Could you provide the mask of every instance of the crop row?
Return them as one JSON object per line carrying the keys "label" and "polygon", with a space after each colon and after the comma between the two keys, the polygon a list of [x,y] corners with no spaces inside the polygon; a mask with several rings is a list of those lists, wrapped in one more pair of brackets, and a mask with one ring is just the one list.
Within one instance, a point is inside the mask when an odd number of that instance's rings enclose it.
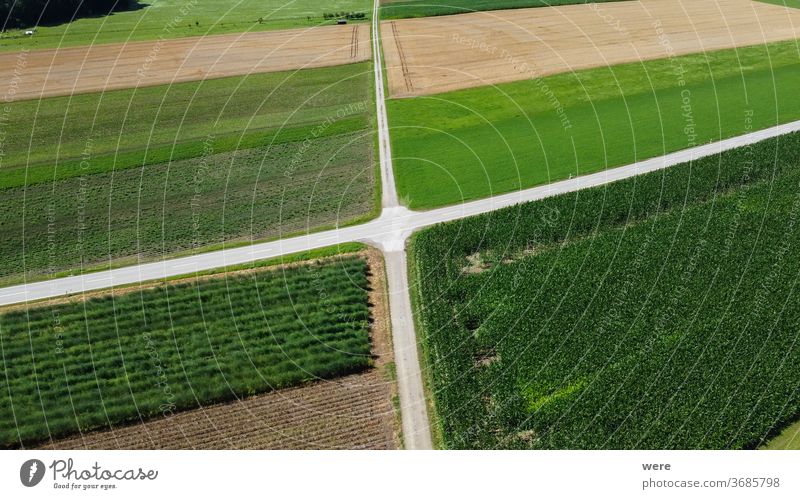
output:
{"label": "crop row", "polygon": [[0,383],[0,438],[4,447],[28,446],[43,440],[153,417],[166,417],[181,409],[292,386],[320,378],[331,378],[360,371],[371,365],[366,260],[353,256],[320,263],[202,280],[107,297],[94,298],[78,303],[44,306],[0,314],[0,340],[5,375]]}
{"label": "crop row", "polygon": [[[371,160],[371,135],[359,132],[319,138],[308,143],[292,142],[149,166],[56,181],[52,183],[6,189],[0,197],[0,231],[5,235],[0,241],[0,278],[14,276],[26,268],[29,277],[48,271],[60,271],[131,256],[132,252],[148,257],[234,240],[274,237],[355,218],[371,211],[374,206],[374,169]],[[58,251],[52,250],[57,241]]]}
{"label": "crop row", "polygon": [[578,448],[746,448],[760,444],[800,414],[800,349],[797,344],[800,315],[795,288],[800,269],[800,197],[800,134],[793,134],[639,177],[431,228],[415,236],[413,247],[423,338],[445,444],[451,447]]}

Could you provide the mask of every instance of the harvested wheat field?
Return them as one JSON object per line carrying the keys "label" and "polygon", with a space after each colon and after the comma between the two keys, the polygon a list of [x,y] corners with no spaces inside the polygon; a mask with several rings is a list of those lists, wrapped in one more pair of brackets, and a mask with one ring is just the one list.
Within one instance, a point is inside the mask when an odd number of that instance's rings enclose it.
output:
{"label": "harvested wheat field", "polygon": [[800,10],[748,0],[643,0],[471,13],[457,15],[382,22],[382,35],[391,96],[400,97],[431,94],[459,89],[524,79],[600,66],[654,59],[797,38],[800,34]]}
{"label": "harvested wheat field", "polygon": [[399,427],[392,401],[396,393],[394,381],[389,371],[392,357],[387,296],[385,292],[385,275],[382,257],[377,250],[371,249],[361,253],[368,261],[370,272],[371,338],[375,367],[361,373],[255,396],[229,403],[216,404],[110,430],[96,431],[54,441],[42,446],[43,449],[396,449],[399,444]]}
{"label": "harvested wheat field", "polygon": [[363,61],[371,58],[369,25],[320,26],[315,28],[189,38],[32,51],[27,53],[0,53],[0,87],[14,89],[9,93],[15,100],[181,82],[248,74],[338,65]]}

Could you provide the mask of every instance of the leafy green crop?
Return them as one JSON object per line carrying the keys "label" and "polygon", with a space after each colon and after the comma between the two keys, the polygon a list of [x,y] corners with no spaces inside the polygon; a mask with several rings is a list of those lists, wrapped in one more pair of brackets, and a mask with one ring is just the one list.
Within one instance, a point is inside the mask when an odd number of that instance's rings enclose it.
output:
{"label": "leafy green crop", "polygon": [[103,296],[76,303],[49,306],[42,305],[0,314],[0,342],[4,374],[0,379],[0,447],[28,446],[47,439],[157,417],[169,417],[177,411],[296,385],[320,378],[330,378],[363,370],[371,365],[366,260],[350,255],[322,263],[197,280],[114,296]]}
{"label": "leafy green crop", "polygon": [[371,65],[363,64],[265,74],[9,103],[10,123],[3,138],[6,154],[0,159],[0,283],[10,283],[103,264],[112,265],[188,250],[197,251],[212,245],[278,237],[362,218],[376,210],[372,122]]}
{"label": "leafy green crop", "polygon": [[427,229],[414,237],[412,266],[417,283],[422,337],[445,442],[454,448],[750,448],[758,445],[800,415],[800,308],[796,288],[800,267],[800,134],[793,134],[650,174]]}

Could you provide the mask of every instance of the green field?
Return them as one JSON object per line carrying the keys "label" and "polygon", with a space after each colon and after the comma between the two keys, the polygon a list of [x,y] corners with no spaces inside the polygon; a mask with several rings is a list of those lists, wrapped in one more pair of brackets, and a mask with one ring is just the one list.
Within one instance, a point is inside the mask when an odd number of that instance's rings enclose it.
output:
{"label": "green field", "polygon": [[8,152],[0,170],[0,283],[9,284],[97,266],[131,263],[184,251],[198,251],[221,244],[274,238],[361,219],[376,211],[377,195],[373,149],[371,75],[369,65],[359,64],[325,69],[264,75],[97,94],[11,104],[13,125],[6,128]]}
{"label": "green field", "polygon": [[554,6],[591,3],[593,1],[598,3],[624,0],[390,0],[381,5],[381,17],[387,19],[394,19],[457,14],[477,11]]}
{"label": "green field", "polygon": [[232,134],[238,136],[282,128],[284,133],[298,126],[316,126],[328,120],[338,121],[340,111],[345,118],[361,117],[365,129],[372,99],[372,76],[370,62],[325,68],[269,73],[115,91],[24,101],[7,104],[7,121],[14,126],[5,126],[4,154],[0,171],[72,159],[102,161],[101,156],[166,145],[179,150],[205,140]]}
{"label": "green field", "polygon": [[120,295],[91,298],[87,302],[37,307],[0,313],[0,334],[4,374],[0,382],[0,447],[28,446],[52,438],[158,417],[168,417],[179,410],[201,407],[213,403],[360,371],[372,365],[370,352],[367,265],[362,257],[347,256],[321,263],[180,283]]}
{"label": "green field", "polygon": [[371,160],[373,140],[371,131],[363,131],[317,139],[305,146],[301,143],[287,143],[68,179],[0,191],[0,229],[4,235],[0,243],[0,281],[14,282],[101,263],[132,263],[186,250],[199,250],[210,245],[278,237],[350,221],[372,212],[375,206],[374,166]]}
{"label": "green field", "polygon": [[767,442],[767,443],[760,448],[766,450],[800,450],[800,420],[785,429],[779,434]]}
{"label": "green field", "polygon": [[24,30],[7,30],[0,38],[0,50],[34,49],[187,37],[253,31],[310,27],[332,22],[323,18],[323,13],[336,12],[362,12],[371,15],[372,3],[366,0],[327,0],[322,6],[319,1],[305,0],[145,0],[139,2],[140,9],[115,13],[109,16],[78,19],[71,23],[39,27],[33,37],[24,36]]}
{"label": "green field", "polygon": [[650,174],[427,229],[413,237],[411,266],[426,361],[445,446],[456,448],[618,449],[755,448],[797,419],[800,412],[800,308],[796,307],[800,257],[800,134],[793,134]]}
{"label": "green field", "polygon": [[396,178],[399,192],[411,208],[429,208],[516,190],[629,163],[744,133],[748,128],[759,129],[800,118],[800,101],[794,97],[800,85],[800,58],[795,41],[782,43],[622,65],[416,98],[390,100],[388,104]]}
{"label": "green field", "polygon": [[781,6],[795,8],[800,8],[800,0],[757,0],[762,2]]}

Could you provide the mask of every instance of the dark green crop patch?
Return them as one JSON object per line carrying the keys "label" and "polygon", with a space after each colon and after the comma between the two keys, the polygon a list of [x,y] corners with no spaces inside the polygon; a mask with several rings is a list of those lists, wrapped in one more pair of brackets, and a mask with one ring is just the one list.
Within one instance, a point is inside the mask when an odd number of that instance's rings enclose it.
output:
{"label": "dark green crop patch", "polygon": [[793,134],[650,174],[427,229],[414,237],[412,266],[418,283],[423,342],[446,446],[457,448],[614,449],[750,449],[769,439],[800,414],[800,309],[797,292],[800,256],[800,134]]}
{"label": "dark green crop patch", "polygon": [[203,279],[111,296],[94,297],[84,302],[56,305],[41,305],[0,313],[0,341],[4,374],[0,379],[0,447],[28,447],[52,438],[156,418],[167,418],[178,411],[361,371],[373,365],[370,353],[367,263],[362,257],[344,256],[326,262]]}

